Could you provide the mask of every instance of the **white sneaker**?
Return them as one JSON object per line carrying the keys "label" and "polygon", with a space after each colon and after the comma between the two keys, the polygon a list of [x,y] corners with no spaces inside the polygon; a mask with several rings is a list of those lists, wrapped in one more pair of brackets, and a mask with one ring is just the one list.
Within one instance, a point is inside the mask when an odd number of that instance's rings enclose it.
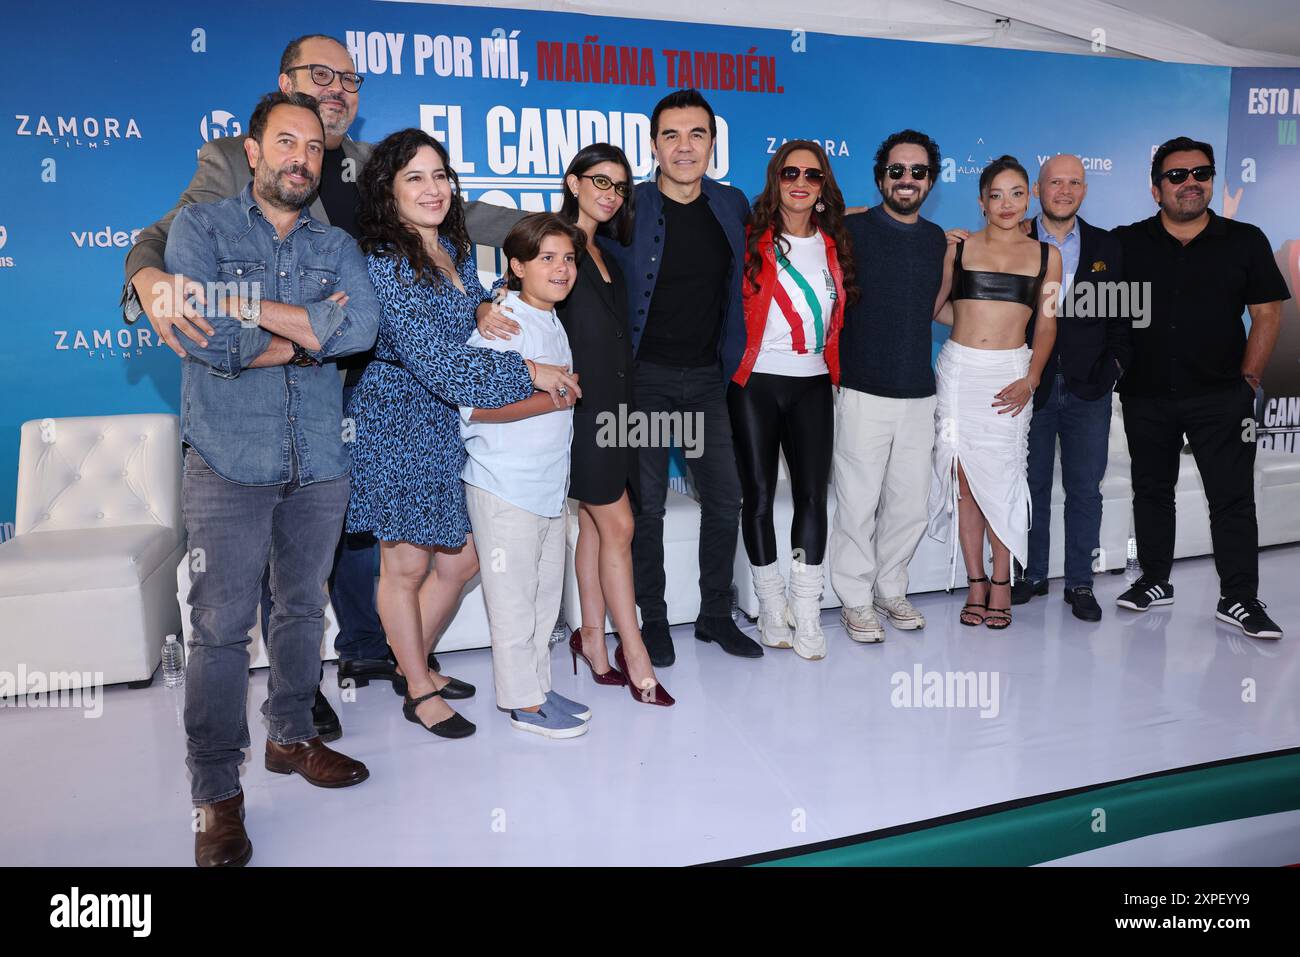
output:
{"label": "white sneaker", "polygon": [[844,606],[841,611],[841,622],[852,640],[862,643],[878,643],[885,641],[885,629],[877,617],[872,606]]}
{"label": "white sneaker", "polygon": [[885,615],[894,626],[901,630],[910,630],[923,628],[925,624],[925,618],[910,602],[905,596],[890,598],[876,598],[873,603],[875,609]]}
{"label": "white sneaker", "polygon": [[820,660],[826,656],[827,646],[820,622],[821,609],[820,605],[823,583],[823,565],[808,565],[794,560],[791,567],[789,609],[795,628],[793,646],[796,654],[808,660]]}
{"label": "white sneaker", "polygon": [[757,626],[762,644],[773,649],[789,649],[793,647],[793,634],[787,620],[788,612],[785,581],[780,572],[778,564],[774,562],[767,566],[751,566],[755,594],[759,602],[759,612]]}

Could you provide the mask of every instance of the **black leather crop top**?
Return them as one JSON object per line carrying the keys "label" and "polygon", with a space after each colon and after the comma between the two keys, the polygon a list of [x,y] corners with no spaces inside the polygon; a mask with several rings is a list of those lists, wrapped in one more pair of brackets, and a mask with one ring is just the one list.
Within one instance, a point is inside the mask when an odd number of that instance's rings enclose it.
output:
{"label": "black leather crop top", "polygon": [[1048,266],[1048,244],[1040,241],[1041,253],[1041,264],[1039,273],[1035,276],[1013,273],[965,270],[962,265],[963,242],[957,244],[953,268],[952,299],[971,299],[1005,301],[1019,303],[1033,310],[1037,310],[1040,289]]}

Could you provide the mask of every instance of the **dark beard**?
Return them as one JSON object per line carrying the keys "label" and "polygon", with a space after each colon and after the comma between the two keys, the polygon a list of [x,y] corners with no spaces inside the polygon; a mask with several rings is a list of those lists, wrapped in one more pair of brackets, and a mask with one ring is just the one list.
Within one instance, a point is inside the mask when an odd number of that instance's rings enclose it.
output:
{"label": "dark beard", "polygon": [[885,206],[894,212],[904,216],[918,211],[929,192],[920,192],[915,200],[909,204],[896,200],[893,195],[893,190],[882,192],[882,200]]}
{"label": "dark beard", "polygon": [[263,162],[257,169],[257,185],[259,194],[272,206],[289,211],[301,210],[309,204],[319,185],[318,181],[313,181],[297,190],[281,184],[281,174],[296,170],[292,167],[284,170],[273,170]]}
{"label": "dark beard", "polygon": [[1209,205],[1209,200],[1203,192],[1200,198],[1198,207],[1193,211],[1189,211],[1180,207],[1176,198],[1173,204],[1167,205],[1162,203],[1161,207],[1167,217],[1174,222],[1189,222],[1197,219],[1204,214]]}

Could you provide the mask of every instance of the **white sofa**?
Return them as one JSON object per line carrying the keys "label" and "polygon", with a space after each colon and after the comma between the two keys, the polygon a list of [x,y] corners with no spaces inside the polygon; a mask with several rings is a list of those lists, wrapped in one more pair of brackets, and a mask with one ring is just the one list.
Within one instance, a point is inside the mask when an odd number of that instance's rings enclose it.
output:
{"label": "white sofa", "polygon": [[180,507],[181,462],[178,418],[170,414],[148,414],[30,420],[21,427],[14,537],[0,546],[0,671],[65,675],[59,682],[69,689],[97,683],[148,682],[158,664],[165,635],[179,633],[179,614],[173,588],[173,571],[185,550]]}

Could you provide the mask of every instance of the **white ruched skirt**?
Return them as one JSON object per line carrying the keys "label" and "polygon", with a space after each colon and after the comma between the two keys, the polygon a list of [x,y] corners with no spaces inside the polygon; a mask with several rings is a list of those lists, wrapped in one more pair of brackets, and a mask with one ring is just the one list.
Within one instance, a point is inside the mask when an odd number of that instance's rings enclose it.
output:
{"label": "white ruched skirt", "polygon": [[928,535],[950,545],[950,588],[954,586],[959,548],[958,534],[959,464],[966,477],[967,484],[991,530],[1021,564],[1026,565],[1031,510],[1027,473],[1028,438],[1032,409],[1032,399],[1018,415],[1000,414],[993,405],[997,392],[1028,373],[1031,353],[1027,346],[1006,350],[985,350],[963,346],[950,339],[943,345],[935,365],[937,396],[935,417],[934,480],[930,489]]}

